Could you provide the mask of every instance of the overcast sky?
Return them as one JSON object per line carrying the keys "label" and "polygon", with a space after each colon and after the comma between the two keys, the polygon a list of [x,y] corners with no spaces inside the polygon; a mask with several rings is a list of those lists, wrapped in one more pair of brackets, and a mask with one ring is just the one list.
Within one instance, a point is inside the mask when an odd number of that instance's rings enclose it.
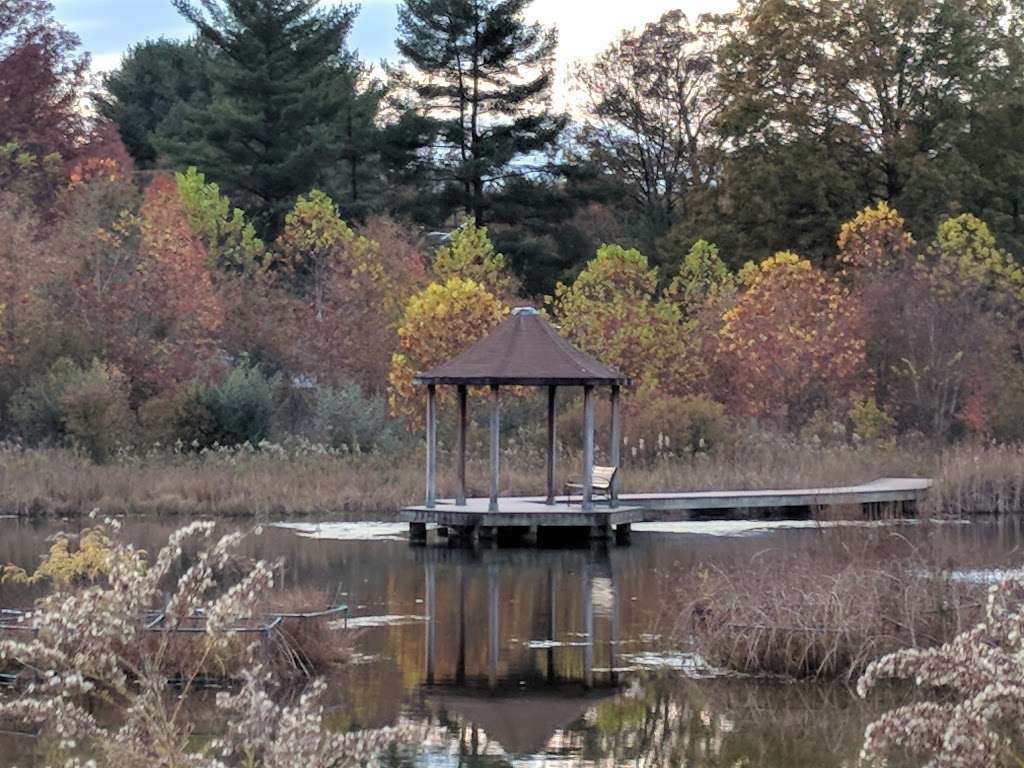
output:
{"label": "overcast sky", "polygon": [[[736,4],[734,0],[583,0],[535,0],[529,13],[544,23],[558,26],[560,41],[557,67],[560,79],[572,62],[593,56],[615,38],[622,29],[639,27],[674,8],[680,8],[693,18],[702,13],[728,10]],[[176,38],[189,37],[191,29],[174,10],[169,0],[53,0],[58,19],[81,36],[85,49],[93,53],[95,69],[108,69],[116,66],[123,51],[135,43],[162,36]],[[357,49],[364,60],[395,59],[396,0],[363,0],[350,40],[351,47]]]}

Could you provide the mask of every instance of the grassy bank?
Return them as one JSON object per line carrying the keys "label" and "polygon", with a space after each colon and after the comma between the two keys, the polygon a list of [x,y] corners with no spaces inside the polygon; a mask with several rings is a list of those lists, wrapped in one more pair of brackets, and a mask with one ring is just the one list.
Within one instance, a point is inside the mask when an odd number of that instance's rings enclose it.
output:
{"label": "grassy bank", "polygon": [[[343,455],[306,445],[190,454],[155,452],[139,456],[124,456],[100,466],[69,450],[22,450],[10,447],[0,450],[0,514],[77,516],[98,508],[109,514],[131,513],[196,516],[343,515],[381,518],[394,515],[401,506],[421,499],[423,492],[423,457],[415,452],[393,455]],[[623,490],[690,490],[820,486],[863,482],[884,476],[910,475],[935,477],[936,487],[926,512],[948,514],[1024,511],[1024,451],[1018,448],[964,447],[939,452],[893,447],[827,448],[763,440],[749,441],[711,455],[661,456],[645,460],[627,458],[621,476]],[[535,450],[512,446],[502,457],[502,493],[533,494],[542,492],[543,457]],[[486,495],[488,468],[481,451],[469,463],[469,494]],[[441,454],[440,493],[452,494],[451,458]],[[560,476],[578,473],[579,456],[571,455],[560,458]]]}

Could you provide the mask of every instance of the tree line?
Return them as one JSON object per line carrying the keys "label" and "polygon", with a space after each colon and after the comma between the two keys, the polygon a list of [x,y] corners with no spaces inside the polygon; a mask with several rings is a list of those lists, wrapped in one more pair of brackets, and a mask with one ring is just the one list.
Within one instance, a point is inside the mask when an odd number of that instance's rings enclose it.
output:
{"label": "tree line", "polygon": [[690,20],[678,10],[621,37],[593,60],[576,65],[571,80],[576,117],[552,109],[556,32],[526,20],[529,0],[404,0],[399,9],[397,62],[370,67],[347,44],[356,9],[308,0],[173,0],[196,30],[193,39],[141,42],[95,88],[77,38],[60,24],[47,0],[10,0],[0,13],[0,161],[3,375],[4,430],[35,442],[81,441],[99,458],[130,442],[207,446],[259,441],[279,429],[348,447],[385,442],[393,431],[383,408],[416,424],[419,407],[410,376],[484,333],[524,298],[543,305],[570,339],[636,377],[633,420],[674,425],[688,447],[702,449],[727,414],[822,438],[884,439],[903,431],[946,439],[966,435],[1017,439],[1024,400],[1019,308],[1024,289],[1019,191],[1022,92],[1021,3],[994,2],[745,0],[733,13]]}

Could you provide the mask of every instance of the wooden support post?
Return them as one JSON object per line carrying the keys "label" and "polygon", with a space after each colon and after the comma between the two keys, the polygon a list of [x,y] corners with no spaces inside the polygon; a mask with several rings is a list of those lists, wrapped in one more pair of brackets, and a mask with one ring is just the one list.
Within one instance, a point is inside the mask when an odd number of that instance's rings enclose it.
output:
{"label": "wooden support post", "polygon": [[593,491],[592,485],[593,479],[594,453],[594,423],[593,386],[588,385],[584,387],[583,464],[583,490],[582,507],[584,511],[590,511],[593,507],[592,499]]}
{"label": "wooden support post", "polygon": [[593,687],[594,647],[594,624],[593,601],[593,583],[589,563],[582,567],[582,591],[584,627],[584,632],[586,637],[584,649],[584,669],[585,683],[587,687]]}
{"label": "wooden support post", "polygon": [[500,422],[500,397],[498,385],[491,385],[490,441],[490,486],[489,511],[498,512],[499,474]]}
{"label": "wooden support post", "polygon": [[631,541],[631,524],[621,523],[615,527],[615,537],[617,545],[628,545]]}
{"label": "wooden support post", "polygon": [[433,562],[427,562],[425,566],[425,606],[426,616],[425,639],[426,683],[431,686],[434,681],[436,624],[435,620],[436,610],[436,595],[435,566]]}
{"label": "wooden support post", "polygon": [[426,523],[418,522],[410,522],[409,527],[410,543],[415,544],[422,544],[426,542],[427,534]]}
{"label": "wooden support post", "polygon": [[[611,441],[610,460],[613,467],[619,468],[621,460],[620,394],[620,389],[619,385],[612,385],[610,401],[611,409]],[[609,492],[610,506],[617,506],[618,497],[619,471],[614,474]]]}
{"label": "wooden support post", "polygon": [[457,684],[464,684],[466,675],[466,623],[465,618],[466,600],[464,574],[462,566],[458,566],[457,577],[459,594],[457,650],[456,673],[455,678]]}
{"label": "wooden support post", "polygon": [[468,409],[468,388],[464,385],[458,385],[459,413],[459,422],[457,440],[457,477],[456,504],[463,507],[466,502],[466,468]]}
{"label": "wooden support post", "polygon": [[555,416],[556,396],[556,386],[548,386],[547,439],[547,504],[553,505],[556,499],[555,486],[555,463],[556,441],[556,420]]}
{"label": "wooden support post", "polygon": [[548,682],[553,682],[556,680],[555,657],[555,646],[557,625],[556,622],[557,597],[555,576],[553,568],[548,568],[548,591],[549,595],[548,616],[548,635],[549,645],[547,649],[547,678]]}
{"label": "wooden support post", "polygon": [[495,687],[497,683],[499,644],[499,614],[498,610],[499,600],[498,575],[496,567],[490,566],[488,571],[489,608],[488,615],[488,633],[489,637],[488,656],[488,679],[490,687]]}
{"label": "wooden support post", "polygon": [[436,499],[436,422],[437,418],[436,409],[437,404],[436,391],[436,386],[431,384],[428,388],[426,423],[426,498],[425,504],[427,508],[434,508]]}
{"label": "wooden support post", "polygon": [[609,645],[610,651],[609,657],[610,661],[609,665],[610,669],[610,682],[615,685],[618,681],[618,673],[616,669],[620,632],[619,600],[618,589],[615,579],[614,567],[610,564],[611,614],[611,636]]}

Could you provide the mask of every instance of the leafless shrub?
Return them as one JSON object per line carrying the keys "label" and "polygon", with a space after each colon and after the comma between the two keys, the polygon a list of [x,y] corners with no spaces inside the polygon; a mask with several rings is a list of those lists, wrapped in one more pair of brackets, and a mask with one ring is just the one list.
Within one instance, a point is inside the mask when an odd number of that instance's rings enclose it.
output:
{"label": "leafless shrub", "polygon": [[[151,562],[142,551],[120,539],[114,520],[102,525],[111,544],[108,569],[102,579],[88,586],[56,584],[54,592],[38,601],[28,621],[34,632],[0,638],[0,664],[12,663],[32,674],[17,696],[0,699],[0,717],[37,727],[53,746],[52,759],[66,765],[83,765],[82,754],[91,757],[88,764],[121,768],[141,768],[155,765],[215,768],[240,764],[273,768],[300,765],[323,768],[368,764],[400,735],[390,730],[344,734],[331,733],[323,727],[323,681],[312,681],[293,703],[282,703],[273,695],[279,683],[271,671],[255,663],[252,646],[240,649],[247,662],[241,669],[242,686],[236,693],[217,696],[217,709],[227,721],[222,735],[211,742],[194,739],[189,706],[204,670],[236,648],[241,636],[233,629],[252,619],[272,584],[274,569],[268,562],[248,560],[237,554],[243,535],[235,532],[215,540],[213,523],[195,522],[175,532]],[[201,615],[202,627],[186,649],[174,647],[182,635],[172,630],[186,627]],[[151,634],[138,616],[157,609],[164,615],[163,631]],[[98,702],[113,710],[115,726],[102,722],[93,705]],[[198,547],[181,573],[173,575],[187,547]],[[175,693],[170,694],[168,668],[178,668]],[[174,581],[169,601],[161,597],[169,579]]]}
{"label": "leafless shrub", "polygon": [[870,664],[858,684],[858,693],[864,698],[885,680],[911,681],[920,693],[930,698],[892,709],[866,728],[861,758],[863,764],[885,766],[892,752],[915,754],[919,763],[935,768],[999,768],[1024,765],[1024,578],[1014,577],[990,588],[983,619],[943,645],[928,649],[912,648],[896,651]]}

